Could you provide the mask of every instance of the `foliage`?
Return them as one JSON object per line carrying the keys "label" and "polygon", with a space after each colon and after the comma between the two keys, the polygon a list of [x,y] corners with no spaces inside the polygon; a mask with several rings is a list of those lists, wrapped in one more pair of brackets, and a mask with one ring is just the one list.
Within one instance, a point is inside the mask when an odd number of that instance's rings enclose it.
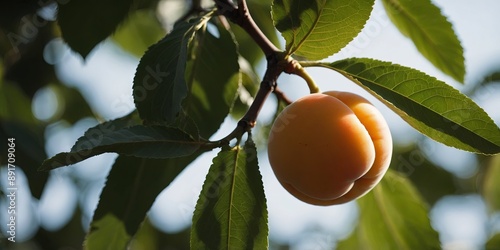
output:
{"label": "foliage", "polygon": [[428,207],[422,200],[418,193],[408,180],[393,172],[389,171],[379,185],[375,187],[373,191],[359,199],[360,213],[360,223],[351,237],[340,243],[339,249],[412,249],[416,247],[424,249],[440,249],[438,234],[430,227],[430,223],[427,214]]}
{"label": "foliage", "polygon": [[[317,86],[304,67],[320,66],[333,71],[365,89],[424,135],[446,145],[482,155],[500,154],[500,129],[476,103],[449,85],[416,69],[371,58],[349,58],[333,61],[327,59],[342,49],[360,33],[373,10],[374,0],[298,0],[248,1],[214,0],[211,6],[202,6],[199,1],[193,1],[186,12],[166,35],[154,13],[158,1],[94,1],[72,0],[58,2],[57,22],[40,23],[36,36],[24,40],[18,36],[9,36],[12,46],[0,43],[1,58],[8,58],[8,51],[14,51],[20,60],[8,65],[2,65],[0,84],[0,139],[16,137],[19,147],[18,163],[26,174],[33,195],[39,199],[49,176],[45,171],[74,164],[97,155],[110,152],[119,154],[109,174],[83,245],[87,249],[120,249],[140,244],[136,241],[149,234],[140,230],[152,230],[146,215],[156,197],[193,161],[206,151],[221,148],[209,170],[194,212],[190,241],[192,249],[269,248],[266,200],[257,158],[257,149],[251,132],[264,102],[271,93],[275,93],[280,104],[276,113],[290,100],[280,91],[277,80],[281,73],[289,73],[303,78],[312,92],[317,92]],[[86,59],[104,39],[111,38],[131,53],[141,57],[134,79],[133,92],[136,111],[126,116],[94,126],[77,140],[70,152],[62,152],[48,159],[44,150],[43,132],[49,124],[35,119],[30,110],[33,93],[44,88],[53,88],[68,105],[55,119],[73,123],[94,113],[80,94],[54,79],[53,67],[44,62],[43,67],[51,69],[25,75],[13,71],[28,58],[42,58],[44,45],[52,38],[61,36],[72,50]],[[414,185],[425,181],[409,179],[391,170],[374,190],[358,201],[361,215],[352,235],[337,246],[341,249],[361,248],[408,249],[440,249],[439,236],[429,223],[427,202],[434,202],[436,198],[430,194],[424,197],[418,192],[426,189]],[[431,1],[383,0],[385,10],[393,23],[436,68],[460,82],[464,82],[465,66],[462,46],[450,22]],[[9,35],[27,29],[20,24],[23,16],[38,18],[34,11],[46,5],[39,1],[26,1],[25,5],[13,5],[11,14],[2,19],[1,29]],[[498,157],[493,156],[482,184],[484,196],[493,212],[499,210]],[[237,127],[224,138],[216,141],[210,139],[227,117],[240,117]],[[256,69],[264,56],[267,61],[266,70],[259,86]],[[277,29],[286,42],[284,48],[278,48]],[[25,84],[30,74],[39,78],[36,85]],[[488,247],[498,244],[498,234],[488,243]],[[0,165],[8,161],[1,155]],[[40,166],[38,173],[34,166]]]}
{"label": "foliage", "polygon": [[362,29],[370,15],[374,1],[368,1],[364,0],[356,1],[345,0],[337,1],[288,1],[278,0],[273,2],[272,15],[275,27],[279,30],[286,41],[286,53],[304,57],[310,60],[320,60],[337,52],[348,44]]}
{"label": "foliage", "polygon": [[211,166],[199,197],[193,219],[194,230],[191,231],[191,249],[229,249],[233,248],[244,249],[262,249],[268,247],[267,211],[261,178],[258,168],[256,147],[250,136],[242,149],[239,145],[232,148],[223,147]]}
{"label": "foliage", "polygon": [[435,6],[429,0],[417,1],[395,0],[382,0],[383,3],[389,17],[399,30],[405,35],[411,38],[418,50],[432,63],[438,68],[458,81],[463,83],[465,72],[465,65],[462,46],[454,32],[452,26],[440,12],[439,8]]}

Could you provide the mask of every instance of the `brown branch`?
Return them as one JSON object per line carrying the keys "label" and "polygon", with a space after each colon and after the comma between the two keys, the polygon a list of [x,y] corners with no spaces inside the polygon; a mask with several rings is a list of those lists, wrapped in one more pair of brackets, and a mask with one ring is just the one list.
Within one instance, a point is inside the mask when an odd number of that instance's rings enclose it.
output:
{"label": "brown branch", "polygon": [[272,55],[272,54],[280,52],[280,51],[267,37],[261,30],[257,25],[253,19],[249,11],[245,0],[239,1],[237,8],[234,4],[227,0],[215,0],[216,5],[220,13],[225,16],[234,23],[238,25],[246,31],[249,35],[254,40],[264,53],[266,56],[266,58]]}
{"label": "brown branch", "polygon": [[246,126],[253,127],[255,126],[256,120],[265,100],[266,100],[270,93],[274,91],[276,87],[277,79],[283,70],[279,63],[279,58],[274,54],[269,57],[268,58],[267,69],[264,76],[263,80],[260,85],[260,87],[252,104],[249,108],[247,112],[244,116],[240,121],[240,123],[245,122]]}
{"label": "brown branch", "polygon": [[261,49],[265,55],[267,60],[267,68],[263,79],[253,102],[243,117],[239,121],[237,126],[232,132],[222,139],[217,142],[221,145],[227,144],[234,138],[240,138],[244,133],[248,132],[255,126],[258,115],[265,101],[272,92],[276,90],[277,79],[287,66],[289,61],[285,56],[267,37],[256,24],[249,11],[245,0],[238,0],[238,4],[236,7],[233,2],[228,0],[214,0],[216,4],[219,13],[245,30]]}
{"label": "brown branch", "polygon": [[283,64],[279,63],[281,60],[279,56],[281,54],[277,53],[273,54],[267,58],[268,62],[267,69],[264,76],[263,80],[253,102],[245,114],[240,120],[237,125],[237,126],[232,132],[222,139],[214,143],[221,145],[227,145],[232,139],[236,138],[240,138],[246,132],[248,132],[255,126],[258,115],[263,106],[264,102],[271,93],[276,90],[277,80],[280,74],[284,71]]}
{"label": "brown branch", "polygon": [[281,91],[281,90],[277,87],[276,86],[273,92],[278,99],[286,103],[286,105],[290,105],[293,101],[288,98],[285,94],[285,93]]}

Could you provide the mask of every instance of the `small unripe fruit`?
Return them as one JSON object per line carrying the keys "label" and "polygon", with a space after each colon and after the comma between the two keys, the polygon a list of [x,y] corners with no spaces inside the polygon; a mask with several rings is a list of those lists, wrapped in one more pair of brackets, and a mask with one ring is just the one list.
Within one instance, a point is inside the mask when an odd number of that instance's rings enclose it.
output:
{"label": "small unripe fruit", "polygon": [[299,199],[305,202],[316,205],[330,205],[344,203],[355,199],[367,193],[379,182],[389,167],[392,154],[392,139],[387,123],[381,114],[369,101],[358,95],[348,92],[330,91],[323,94],[312,94],[297,100],[284,109],[274,122],[269,136],[268,149],[269,160],[276,177],[286,190]]}

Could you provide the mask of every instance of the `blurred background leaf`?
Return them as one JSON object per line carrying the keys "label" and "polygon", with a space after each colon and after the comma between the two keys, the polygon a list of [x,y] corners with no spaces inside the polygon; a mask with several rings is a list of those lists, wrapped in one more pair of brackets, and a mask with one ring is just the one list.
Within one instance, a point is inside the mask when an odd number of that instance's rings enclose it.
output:
{"label": "blurred background leaf", "polygon": [[35,118],[33,115],[31,108],[31,99],[27,97],[17,85],[12,83],[6,83],[0,79],[0,118],[6,120],[10,120],[28,124],[36,124]]}
{"label": "blurred background leaf", "polygon": [[346,240],[339,242],[337,249],[440,249],[439,235],[431,226],[429,218],[427,217],[428,209],[427,204],[423,201],[415,187],[405,178],[390,169],[379,184],[368,194],[357,200],[360,208],[360,215],[358,224],[351,236]]}
{"label": "blurred background leaf", "polygon": [[441,10],[437,7],[429,0],[414,1],[408,0],[383,0],[382,2],[389,17],[399,30],[403,34],[411,39],[419,51],[424,56],[435,66],[443,72],[449,75],[459,82],[463,83],[465,74],[465,61],[463,53],[463,49],[457,36],[454,31],[451,23],[441,14]]}
{"label": "blurred background leaf", "polygon": [[127,0],[123,1],[119,0],[93,0],[89,1],[83,0],[71,0],[59,6],[58,17],[58,21],[62,34],[63,38],[73,50],[77,52],[85,59],[93,48],[113,33],[122,22],[126,19],[133,4],[133,0]]}
{"label": "blurred background leaf", "polygon": [[142,9],[131,13],[125,22],[121,25],[118,28],[113,34],[111,38],[123,48],[134,56],[141,57],[149,47],[164,37],[166,33],[156,15],[155,11],[150,9]]}
{"label": "blurred background leaf", "polygon": [[495,250],[500,248],[500,234],[497,234],[490,238],[486,244],[485,250]]}
{"label": "blurred background leaf", "polygon": [[175,233],[169,233],[169,234],[162,232],[152,225],[151,220],[147,218],[141,225],[137,233],[130,244],[130,249],[137,250],[141,250],[160,249],[164,246],[167,246],[171,249],[189,249],[189,242],[190,230],[189,228]]}
{"label": "blurred background leaf", "polygon": [[499,183],[500,179],[500,155],[495,155],[489,159],[484,176],[482,188],[483,195],[489,208],[490,212],[500,212],[500,187]]}
{"label": "blurred background leaf", "polygon": [[399,174],[408,178],[413,183],[427,204],[432,205],[437,201],[446,195],[456,194],[458,190],[457,184],[454,176],[449,172],[431,163],[420,149],[416,147],[411,147],[402,149],[404,148],[397,149],[391,162],[391,169],[396,170]]}
{"label": "blurred background leaf", "polygon": [[[106,184],[101,194],[99,203],[95,212],[91,225],[91,229],[87,237],[85,244],[87,249],[98,249],[105,246],[108,249],[121,249],[125,248],[140,226],[154,201],[160,192],[168,186],[175,178],[188,164],[199,156],[203,152],[199,152],[192,155],[184,157],[158,160],[159,159],[147,159],[125,156],[119,156],[115,162],[109,175],[108,175]],[[106,226],[106,221],[112,221],[115,227]],[[117,238],[109,236],[119,234]]]}

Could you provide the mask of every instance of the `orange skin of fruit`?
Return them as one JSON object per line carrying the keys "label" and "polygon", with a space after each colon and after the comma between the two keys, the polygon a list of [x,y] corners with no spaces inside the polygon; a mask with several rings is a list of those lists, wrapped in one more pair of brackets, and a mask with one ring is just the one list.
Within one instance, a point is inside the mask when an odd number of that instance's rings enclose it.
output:
{"label": "orange skin of fruit", "polygon": [[274,123],[269,136],[268,149],[268,157],[273,170],[278,180],[286,190],[300,200],[311,204],[324,206],[345,203],[362,196],[372,189],[382,178],[389,166],[392,154],[392,138],[387,123],[381,114],[371,103],[361,96],[348,92],[330,91],[322,94],[312,94],[299,99],[288,106],[278,116]]}

